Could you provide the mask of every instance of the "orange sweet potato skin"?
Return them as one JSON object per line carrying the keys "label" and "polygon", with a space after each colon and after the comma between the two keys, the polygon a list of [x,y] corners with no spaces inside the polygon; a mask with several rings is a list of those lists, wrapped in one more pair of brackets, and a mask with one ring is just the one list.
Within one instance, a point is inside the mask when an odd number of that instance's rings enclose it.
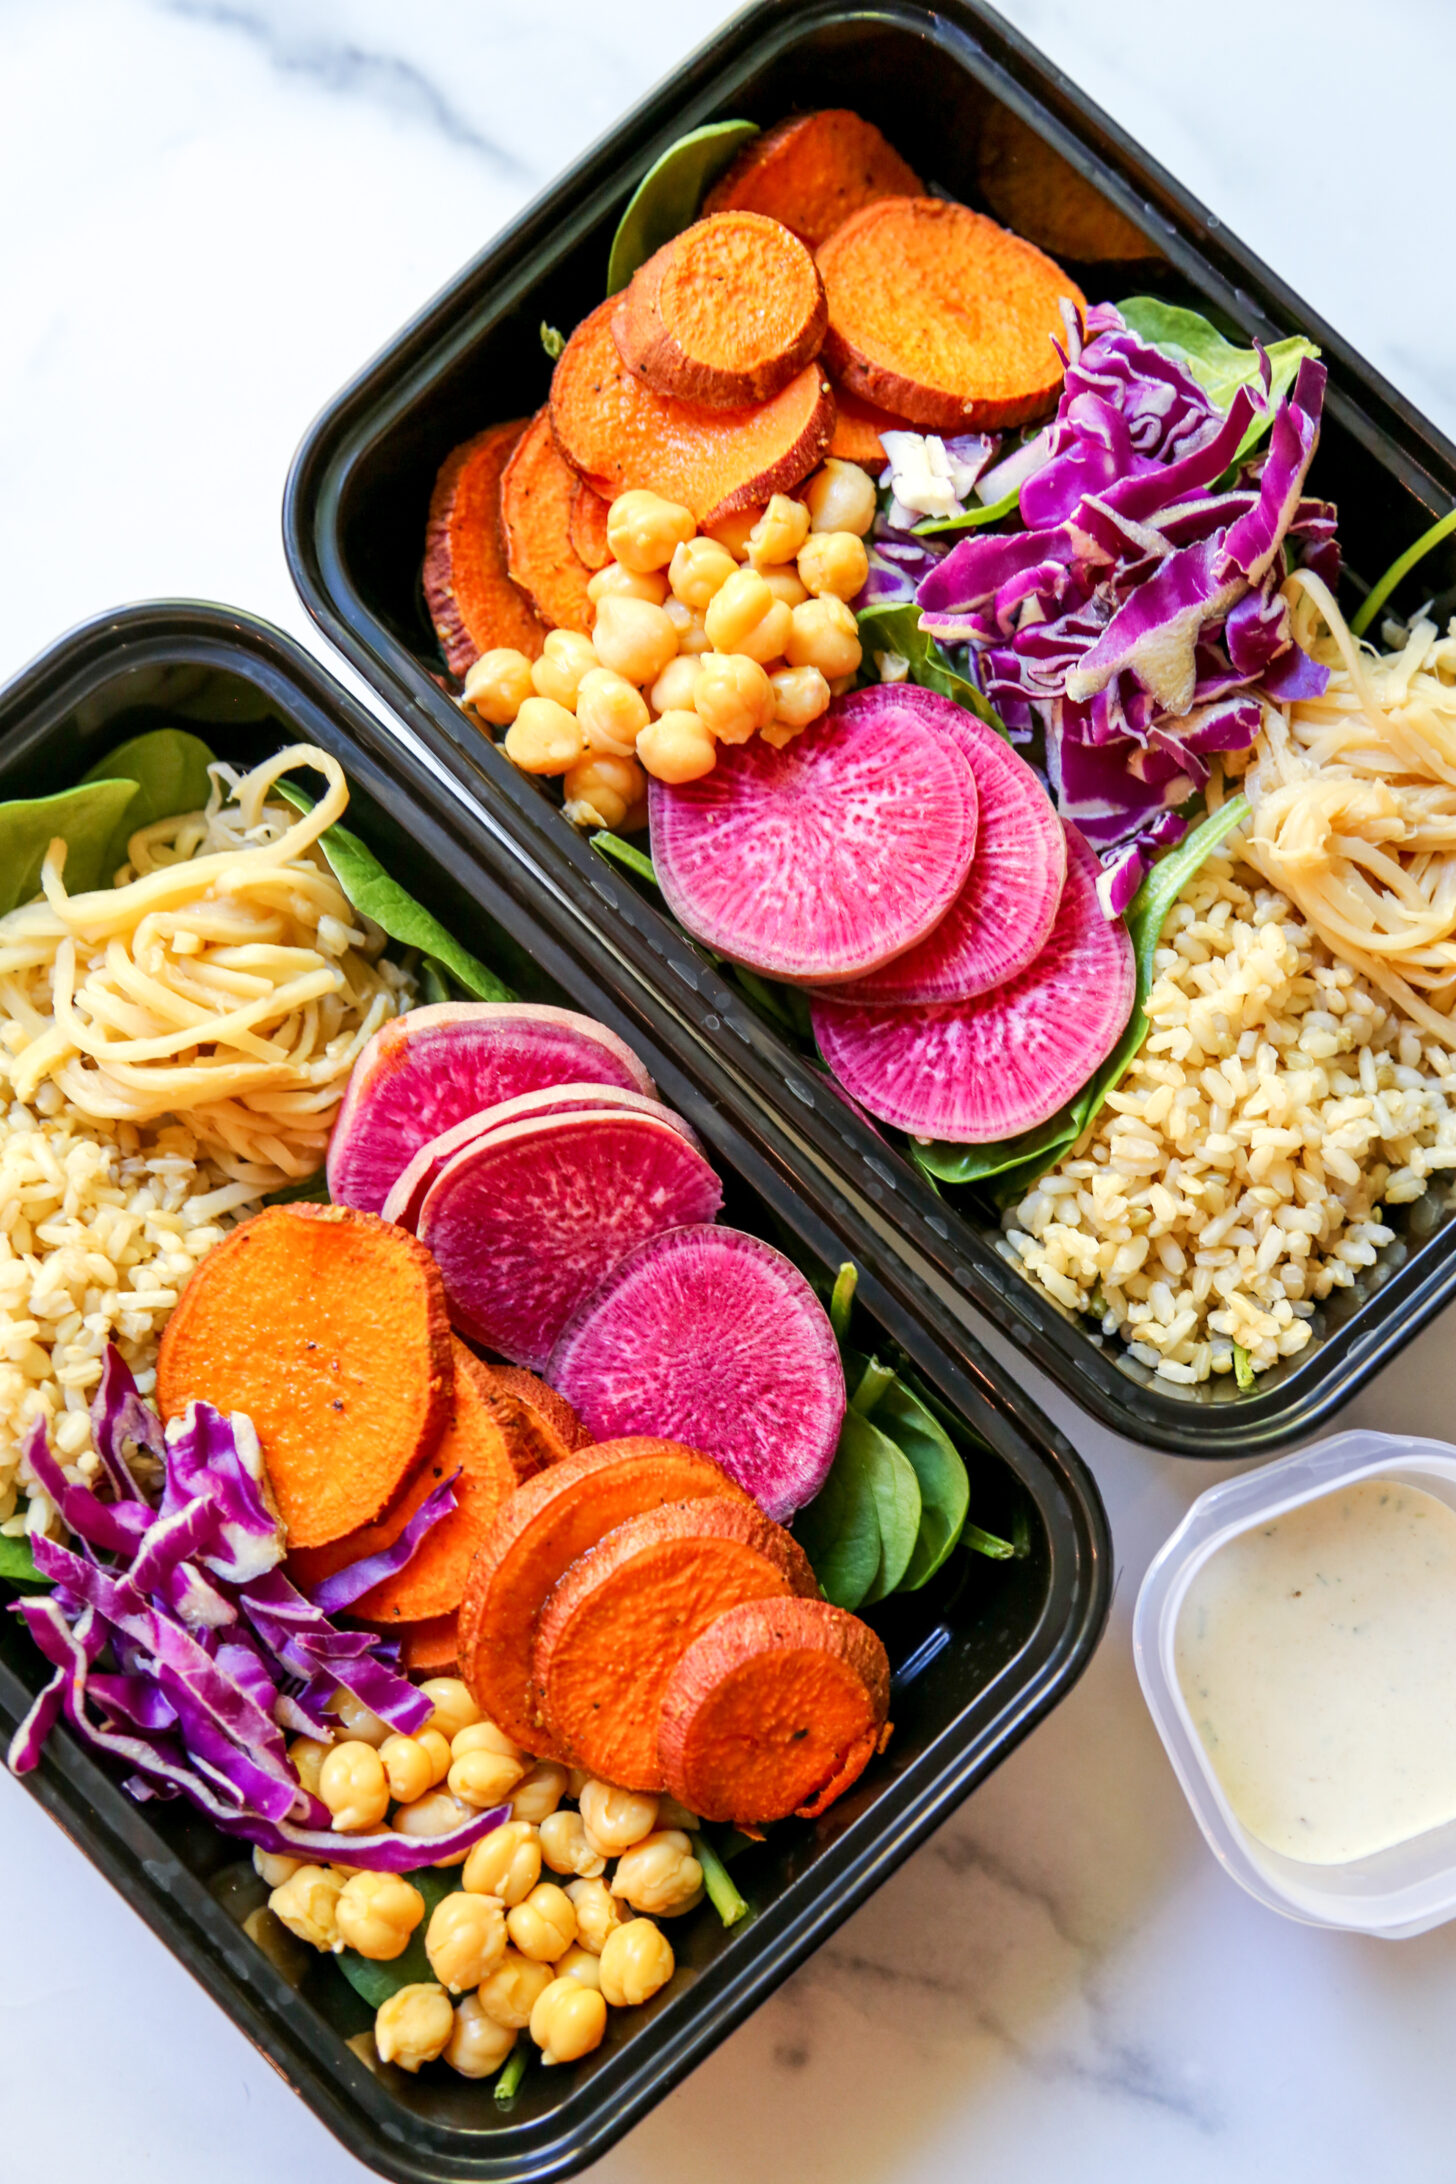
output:
{"label": "orange sweet potato skin", "polygon": [[522,588],[547,627],[567,628],[587,635],[593,611],[586,589],[592,572],[576,552],[571,535],[572,504],[579,480],[556,448],[547,407],[530,421],[504,470],[501,481],[500,506],[510,577]]}
{"label": "orange sweet potato skin", "polygon": [[881,439],[882,432],[918,429],[907,419],[893,415],[866,402],[845,388],[835,387],[836,420],[827,455],[858,464],[878,476],[887,460]]}
{"label": "orange sweet potato skin", "polygon": [[558,1461],[564,1454],[591,1445],[591,1435],[564,1397],[528,1369],[510,1365],[492,1363],[489,1368],[495,1387],[519,1400],[547,1430],[539,1445],[540,1462],[533,1469]]}
{"label": "orange sweet potato skin", "polygon": [[321,1547],[374,1521],[437,1444],[452,1415],[453,1364],[444,1290],[435,1263],[417,1240],[375,1216],[339,1206],[302,1202],[269,1208],[232,1231],[196,1268],[164,1329],[158,1362],[157,1399],[165,1419],[178,1415],[193,1397],[252,1418],[292,1548]]}
{"label": "orange sweet potato skin", "polygon": [[827,322],[827,306],[818,270],[804,244],[777,220],[738,210],[702,220],[669,241],[638,270],[612,319],[613,337],[628,369],[656,393],[715,408],[733,408],[772,400],[819,352]]}
{"label": "orange sweet potato skin", "polygon": [[823,358],[838,381],[862,399],[932,430],[1004,428],[1039,417],[1053,406],[1063,373],[1053,342],[1064,338],[1059,298],[1086,312],[1082,293],[1048,257],[984,216],[944,200],[891,198],[868,205],[843,224],[817,254],[830,309]]}
{"label": "orange sweet potato skin", "polygon": [[708,194],[703,207],[705,215],[729,209],[755,210],[783,222],[813,250],[863,205],[887,196],[920,196],[924,184],[875,126],[849,110],[826,109],[784,120],[749,143]]}
{"label": "orange sweet potato skin", "polygon": [[579,1450],[520,1487],[501,1510],[473,1562],[460,1612],[460,1671],[485,1712],[523,1748],[549,1757],[549,1735],[537,1714],[532,1686],[532,1650],[538,1617],[549,1593],[572,1563],[618,1524],[660,1504],[714,1495],[748,1504],[750,1499],[706,1455],[673,1442],[637,1436]]}
{"label": "orange sweet potato skin", "polygon": [[482,653],[499,646],[517,649],[533,660],[540,655],[546,634],[529,602],[509,579],[500,525],[499,502],[501,476],[525,426],[518,420],[488,428],[450,453],[440,471],[432,495],[427,523],[423,586],[431,618],[451,673],[461,677]]}
{"label": "orange sweet potato skin", "polygon": [[577,479],[574,486],[569,519],[569,533],[573,550],[589,571],[594,573],[605,567],[613,558],[608,536],[609,503],[583,480]]}
{"label": "orange sweet potato skin", "polygon": [[853,1783],[887,1738],[889,1666],[883,1645],[865,1623],[819,1598],[755,1601],[727,1610],[686,1650],[664,1689],[657,1747],[668,1792],[703,1817],[756,1827],[796,1812],[812,1818]]}
{"label": "orange sweet potato skin", "polygon": [[688,1646],[730,1605],[793,1593],[811,1599],[819,1596],[812,1570],[793,1536],[755,1510],[723,1499],[703,1498],[651,1510],[616,1527],[565,1572],[542,1609],[533,1652],[533,1687],[554,1748],[572,1764],[620,1787],[655,1793],[665,1787],[657,1749],[658,1720],[665,1684]]}
{"label": "orange sweet potato skin", "polygon": [[629,489],[651,489],[688,507],[704,528],[742,509],[761,505],[776,491],[788,492],[817,466],[833,432],[834,405],[828,382],[817,364],[808,365],[770,402],[733,410],[717,410],[653,393],[629,372],[616,346],[611,326],[618,299],[607,299],[574,331],[554,370],[551,399],[552,428],[562,455],[607,502]]}

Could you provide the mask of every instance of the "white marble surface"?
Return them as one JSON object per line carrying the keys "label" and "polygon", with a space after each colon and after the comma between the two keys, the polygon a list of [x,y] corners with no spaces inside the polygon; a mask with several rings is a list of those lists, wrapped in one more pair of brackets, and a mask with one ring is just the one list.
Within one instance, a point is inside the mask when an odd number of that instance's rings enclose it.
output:
{"label": "white marble surface", "polygon": [[[125,599],[186,593],[245,603],[310,639],[278,543],[281,482],[298,435],[337,385],[510,214],[719,20],[716,0],[84,0],[0,0],[0,677],[13,671],[71,621]],[[1120,1583],[1111,1628],[1084,1682],[1056,1715],[820,1955],[601,2166],[602,2184],[913,2184],[940,2175],[1251,2184],[1318,2173],[1330,2184],[1433,2184],[1452,2176],[1449,2047],[1456,2006],[1456,1929],[1391,1946],[1301,1929],[1262,1912],[1219,1873],[1193,1829],[1138,1699],[1128,1645],[1129,1607],[1144,1565],[1206,1475],[1100,1434],[1042,1389],[1097,1471],[1114,1522]],[[1456,311],[1444,256],[1456,15],[1446,0],[1233,0],[1199,11],[1155,1],[1012,0],[1006,11],[1448,430],[1456,431]],[[0,2178],[103,2174],[110,2184],[250,2184],[269,2174],[359,2184],[364,2176],[23,1795],[0,1778]],[[1450,1318],[1427,1333],[1341,1421],[1448,1432]]]}

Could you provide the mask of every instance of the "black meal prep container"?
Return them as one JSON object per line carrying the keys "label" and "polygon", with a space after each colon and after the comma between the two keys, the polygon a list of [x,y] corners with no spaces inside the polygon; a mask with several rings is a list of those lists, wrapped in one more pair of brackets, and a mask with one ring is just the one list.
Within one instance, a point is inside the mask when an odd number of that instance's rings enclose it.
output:
{"label": "black meal prep container", "polygon": [[[725,1219],[761,1229],[821,1268],[856,1259],[864,1345],[888,1337],[975,1434],[972,1515],[1003,1532],[1024,1520],[1030,1551],[1008,1563],[959,1552],[928,1588],[873,1612],[892,1657],[894,1737],[887,1756],[817,1824],[787,1822],[733,1867],[755,1915],[727,1934],[707,1907],[674,1929],[680,1976],[646,2009],[616,2018],[605,2047],[580,2067],[530,2071],[510,2109],[447,2070],[373,2075],[345,2043],[373,2017],[329,1960],[312,1956],[296,1989],[276,1971],[238,1924],[266,1895],[237,1848],[182,1804],[134,1804],[111,1769],[61,1727],[25,1784],[332,2130],[366,2164],[403,2184],[562,2177],[597,2158],[663,2096],[874,1889],[1068,1690],[1093,1652],[1111,1590],[1111,1544],[1097,1490],[1066,1440],[947,1315],[916,1272],[863,1230],[854,1198],[793,1169],[792,1151],[771,1115],[752,1107],[704,1043],[686,1038],[670,1004],[619,979],[615,963],[562,910],[541,878],[434,787],[429,773],[290,640],[241,612],[165,603],[101,617],[61,641],[0,694],[0,798],[58,791],[128,736],[165,723],[194,728],[222,757],[250,762],[300,739],[329,748],[346,767],[352,790],[348,824],[452,930],[526,998],[575,1006],[613,1027],[642,1055],[666,1100],[694,1122],[726,1184]],[[0,1616],[0,1717],[7,1740],[47,1671],[16,1618]]]}
{"label": "black meal prep container", "polygon": [[[544,400],[551,370],[538,337],[543,322],[568,330],[601,298],[614,225],[642,173],[677,135],[710,119],[746,116],[766,124],[792,110],[847,104],[874,119],[936,186],[975,205],[979,118],[998,100],[1013,108],[1154,240],[1165,262],[1127,271],[1074,267],[1091,300],[1150,290],[1207,311],[1243,340],[1305,331],[1320,343],[1330,374],[1324,432],[1310,487],[1335,499],[1360,557],[1353,597],[1456,499],[1456,449],[1013,29],[976,0],[848,6],[841,0],[760,0],[704,46],[470,264],[320,416],[296,456],[285,503],[285,537],[295,583],[322,629],[407,722],[469,800],[550,876],[582,924],[599,926],[619,963],[664,993],[752,1098],[776,1107],[801,1162],[856,1193],[866,1220],[922,1261],[952,1311],[973,1303],[1100,1421],[1132,1438],[1187,1456],[1246,1457],[1312,1432],[1456,1293],[1456,1204],[1393,1216],[1402,1236],[1364,1283],[1320,1308],[1317,1343],[1240,1394],[1231,1375],[1193,1390],[1160,1382],[1097,1329],[1048,1300],[1001,1256],[994,1208],[964,1188],[943,1196],[746,1003],[659,906],[578,836],[533,780],[520,776],[453,702],[418,584],[427,506],[436,470],[449,449],[489,422],[531,412]],[[1456,580],[1456,544],[1449,543],[1396,596],[1407,607]]]}

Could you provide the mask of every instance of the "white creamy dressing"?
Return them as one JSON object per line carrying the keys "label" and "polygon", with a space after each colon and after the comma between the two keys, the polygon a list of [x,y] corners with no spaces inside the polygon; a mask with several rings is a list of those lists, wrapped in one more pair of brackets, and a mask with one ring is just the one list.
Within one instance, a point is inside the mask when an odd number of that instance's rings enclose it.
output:
{"label": "white creamy dressing", "polygon": [[1375,1478],[1344,1487],[1241,1534],[1214,1552],[1194,1577],[1179,1613],[1174,1648],[1179,1685],[1211,1765],[1238,1819],[1262,1844],[1306,1863],[1328,1865],[1364,1857],[1456,1817],[1456,1512],[1433,1494],[1403,1483]]}

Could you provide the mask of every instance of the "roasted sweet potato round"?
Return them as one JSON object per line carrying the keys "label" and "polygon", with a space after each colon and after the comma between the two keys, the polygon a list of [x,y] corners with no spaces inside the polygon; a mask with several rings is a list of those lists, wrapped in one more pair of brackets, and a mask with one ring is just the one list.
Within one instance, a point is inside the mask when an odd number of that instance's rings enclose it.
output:
{"label": "roasted sweet potato round", "polygon": [[819,353],[828,317],[822,282],[807,246],[778,221],[749,211],[731,211],[695,223],[663,246],[637,271],[612,322],[614,338],[628,368],[655,392],[719,409],[771,400]]}
{"label": "roasted sweet potato round", "polygon": [[579,480],[557,450],[551,431],[549,411],[544,407],[525,429],[502,475],[500,504],[510,578],[528,596],[545,625],[588,633],[593,609],[586,589],[593,571],[577,553],[572,539],[572,513]]}
{"label": "roasted sweet potato round", "polygon": [[500,479],[525,426],[518,420],[488,428],[450,453],[439,472],[430,502],[422,582],[432,622],[451,672],[461,677],[482,653],[498,647],[514,648],[533,660],[540,655],[546,633],[528,599],[510,579],[500,521]]}
{"label": "roasted sweet potato round", "polygon": [[874,125],[848,109],[827,109],[786,119],[752,140],[710,191],[702,208],[706,215],[730,209],[754,210],[781,221],[813,250],[863,205],[887,196],[920,195],[923,183]]}

